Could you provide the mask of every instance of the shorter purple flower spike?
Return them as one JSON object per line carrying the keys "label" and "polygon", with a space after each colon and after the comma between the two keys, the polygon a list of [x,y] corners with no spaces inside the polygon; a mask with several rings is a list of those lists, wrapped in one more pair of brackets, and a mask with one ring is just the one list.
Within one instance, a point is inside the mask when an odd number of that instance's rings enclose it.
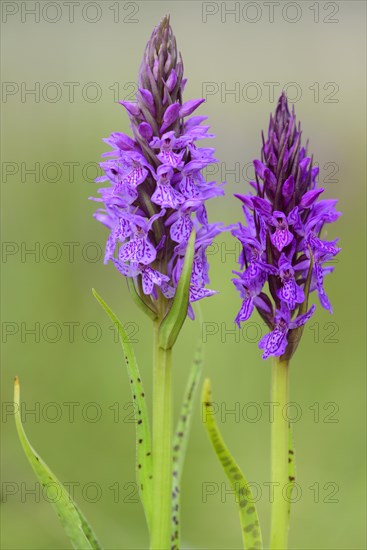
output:
{"label": "shorter purple flower spike", "polygon": [[[336,221],[341,214],[335,210],[336,200],[318,200],[324,189],[317,187],[318,168],[312,165],[312,157],[307,155],[307,149],[302,146],[300,125],[296,123],[294,110],[290,113],[284,92],[279,100],[274,117],[270,118],[268,136],[263,145],[261,159],[254,161],[256,181],[250,182],[257,195],[235,195],[241,200],[247,226],[240,225],[232,231],[243,247],[238,261],[242,270],[233,281],[242,298],[242,304],[235,321],[239,325],[250,317],[255,307],[271,330],[259,343],[259,347],[264,350],[263,358],[274,356],[289,360],[298,345],[300,334],[299,328],[303,326],[315,311],[314,305],[305,313],[310,292],[316,290],[322,307],[332,313],[332,308],[324,287],[324,277],[333,271],[332,267],[326,265],[340,250],[336,245],[337,241],[327,242],[320,237],[324,224]],[[266,283],[270,295],[266,294]]]}
{"label": "shorter purple flower spike", "polygon": [[[113,150],[103,155],[104,161],[100,164],[106,174],[95,181],[109,183],[109,187],[100,189],[101,198],[93,199],[104,204],[104,209],[97,210],[95,217],[111,230],[106,244],[105,263],[112,261],[120,273],[133,280],[136,292],[150,312],[163,317],[169,310],[177,288],[191,232],[196,232],[194,265],[189,292],[189,301],[193,302],[216,293],[204,286],[209,283],[206,249],[224,228],[221,224],[209,224],[206,213],[206,201],[224,193],[215,182],[206,182],[202,172],[207,165],[217,161],[213,156],[214,149],[197,147],[197,141],[215,137],[208,133],[209,127],[201,124],[208,118],[204,116],[190,116],[203,103],[204,99],[195,99],[183,102],[182,98],[185,81],[183,77],[183,65],[169,21],[167,16],[154,30],[145,50],[139,73],[136,102],[120,101],[129,117],[134,138],[119,132],[112,133],[110,137],[104,140]],[[193,316],[192,308],[189,304],[188,315]]]}

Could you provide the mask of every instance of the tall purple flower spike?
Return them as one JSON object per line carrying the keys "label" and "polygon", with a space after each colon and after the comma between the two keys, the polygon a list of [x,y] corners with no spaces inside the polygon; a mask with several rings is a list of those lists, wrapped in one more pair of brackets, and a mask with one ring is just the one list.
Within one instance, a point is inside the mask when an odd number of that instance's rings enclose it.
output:
{"label": "tall purple flower spike", "polygon": [[302,146],[300,125],[296,123],[294,109],[290,113],[284,92],[278,101],[275,116],[271,116],[267,139],[263,136],[262,158],[254,161],[256,181],[250,182],[255,194],[235,195],[241,200],[247,226],[240,225],[231,232],[241,243],[243,248],[239,260],[242,272],[234,272],[237,276],[233,281],[243,301],[236,319],[238,325],[247,320],[255,307],[272,332],[263,337],[259,344],[264,359],[270,356],[281,356],[288,361],[297,347],[301,334],[300,329],[314,313],[315,305],[307,311],[309,293],[316,290],[322,307],[332,313],[332,308],[324,288],[324,276],[333,271],[333,267],[325,265],[341,250],[336,246],[337,240],[331,242],[322,240],[320,236],[325,223],[335,222],[341,214],[335,210],[337,200],[318,200],[324,189],[317,187],[318,168],[313,166],[312,159],[307,153],[307,147]]}
{"label": "tall purple flower spike", "polygon": [[[209,282],[205,252],[215,236],[225,229],[220,223],[208,224],[205,204],[208,199],[224,194],[222,189],[213,182],[206,182],[201,170],[209,164],[218,161],[213,157],[214,149],[197,147],[198,140],[215,137],[208,133],[209,126],[202,125],[207,116],[191,116],[204,100],[196,99],[183,103],[182,96],[186,81],[183,77],[183,64],[167,16],[154,30],[145,50],[139,73],[136,102],[118,102],[127,110],[134,138],[119,132],[112,133],[105,141],[113,150],[104,154],[105,160],[100,164],[106,174],[95,181],[109,183],[109,187],[100,189],[101,198],[93,200],[104,203],[104,208],[97,211],[94,217],[108,227],[110,234],[106,246],[105,263],[112,260],[118,271],[134,282],[136,292],[151,311],[157,313],[157,300],[166,301],[166,311],[175,293],[182,268],[188,242],[192,229],[196,230],[195,259],[189,294],[191,303],[216,293],[203,287]],[[192,309],[189,305],[188,315],[193,316]],[[197,258],[202,258],[199,270]]]}

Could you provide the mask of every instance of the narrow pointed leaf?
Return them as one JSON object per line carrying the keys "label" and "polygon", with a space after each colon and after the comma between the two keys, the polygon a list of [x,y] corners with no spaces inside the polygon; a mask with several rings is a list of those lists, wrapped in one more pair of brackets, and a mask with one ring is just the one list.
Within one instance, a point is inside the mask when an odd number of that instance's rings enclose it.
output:
{"label": "narrow pointed leaf", "polygon": [[215,420],[212,398],[210,381],[207,379],[204,384],[202,400],[203,402],[203,412],[204,416],[203,421],[216,454],[231,485],[234,491],[239,513],[240,519],[243,542],[245,549],[262,549],[262,536],[258,516],[251,489],[247,481],[239,467],[233,458],[225,444]]}
{"label": "narrow pointed leaf", "polygon": [[80,550],[88,549],[99,550],[102,548],[90,526],[84,516],[70,496],[66,489],[53,473],[31,445],[26,435],[22,424],[20,410],[20,387],[18,378],[16,377],[14,385],[15,419],[16,427],[19,439],[26,456],[40,483],[44,487],[50,484],[56,491],[52,504],[57,514],[74,549]]}
{"label": "narrow pointed leaf", "polygon": [[135,412],[136,426],[136,467],[140,498],[143,505],[149,529],[151,524],[152,504],[152,447],[151,436],[147,405],[141,377],[133,348],[126,333],[120,321],[114,313],[93,288],[92,290],[93,294],[117,328],[122,346],[131,387],[132,394]]}
{"label": "narrow pointed leaf", "polygon": [[173,520],[172,531],[172,550],[178,550],[180,543],[180,492],[176,489],[179,489],[185,458],[189,435],[192,423],[192,413],[203,365],[203,352],[202,347],[199,343],[196,350],[186,389],[179,419],[174,436],[173,443],[173,489],[172,493],[173,497],[172,503],[173,507],[172,520]]}
{"label": "narrow pointed leaf", "polygon": [[159,345],[164,349],[171,349],[175,342],[187,316],[187,311],[189,300],[189,289],[191,278],[194,255],[195,243],[195,232],[193,229],[188,244],[184,264],[173,302],[171,307],[168,313],[162,322],[160,329],[160,338]]}

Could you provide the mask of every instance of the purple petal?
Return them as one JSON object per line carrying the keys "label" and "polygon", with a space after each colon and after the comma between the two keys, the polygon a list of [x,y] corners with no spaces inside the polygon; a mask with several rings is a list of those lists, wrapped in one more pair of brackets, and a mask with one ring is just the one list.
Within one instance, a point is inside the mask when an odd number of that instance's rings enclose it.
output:
{"label": "purple petal", "polygon": [[143,291],[145,295],[149,295],[153,292],[154,283],[152,279],[148,270],[143,270],[142,275],[142,285]]}
{"label": "purple petal", "polygon": [[271,170],[267,169],[264,172],[264,180],[265,188],[271,190],[271,191],[275,191],[277,184],[277,180],[275,176]]}
{"label": "purple petal", "polygon": [[153,134],[153,131],[151,125],[146,122],[142,122],[139,126],[139,132],[142,137],[148,141],[152,138]]}
{"label": "purple petal", "polygon": [[190,115],[193,112],[204,102],[205,102],[205,99],[193,99],[188,101],[183,104],[180,110],[180,117],[186,117]]}
{"label": "purple petal", "polygon": [[134,239],[126,243],[120,248],[119,253],[119,258],[120,262],[123,262],[132,260],[139,261],[136,259],[137,251],[137,243]]}
{"label": "purple petal", "polygon": [[293,234],[288,230],[283,230],[277,229],[270,237],[271,241],[274,245],[279,251],[282,251],[284,247],[285,247],[292,242],[293,238]]}
{"label": "purple petal", "polygon": [[104,264],[107,264],[109,260],[113,257],[115,251],[118,234],[116,229],[112,230],[107,240],[106,245],[104,260]]}
{"label": "purple petal", "polygon": [[115,266],[121,274],[122,274],[127,277],[131,277],[135,276],[129,265],[122,263],[119,261],[115,259],[113,259]]}
{"label": "purple petal", "polygon": [[124,101],[117,102],[124,106],[128,113],[134,116],[139,116],[141,115],[141,111],[137,103],[130,102]]}
{"label": "purple petal", "polygon": [[253,311],[254,307],[254,302],[252,297],[250,296],[249,296],[243,300],[241,307],[236,317],[235,321],[240,329],[241,323],[249,319]]}
{"label": "purple petal", "polygon": [[325,189],[321,188],[319,189],[311,190],[305,193],[302,198],[300,202],[300,207],[303,208],[309,208],[317,199],[324,191],[324,190]]}
{"label": "purple petal", "polygon": [[113,147],[117,146],[118,148],[122,150],[127,151],[135,149],[136,145],[135,141],[129,136],[123,133],[119,132],[115,132],[110,135],[110,137],[103,140],[104,141]]}
{"label": "purple petal", "polygon": [[173,223],[170,229],[170,235],[173,240],[178,243],[186,242],[189,240],[193,225],[189,214],[180,217],[175,223]]}
{"label": "purple petal", "polygon": [[152,94],[148,89],[140,88],[139,87],[139,92],[145,104],[149,109],[152,113],[155,113],[155,108],[154,99]]}
{"label": "purple petal", "polygon": [[275,328],[273,331],[266,335],[260,340],[259,344],[259,348],[265,350],[262,357],[265,361],[269,356],[278,356],[282,355],[285,351],[287,346],[287,330],[283,330],[279,328]]}
{"label": "purple petal", "polygon": [[253,205],[258,212],[263,215],[267,216],[271,215],[272,209],[271,204],[267,201],[266,200],[259,197],[253,197],[252,200]]}
{"label": "purple petal", "polygon": [[151,201],[163,207],[172,208],[176,209],[179,206],[184,203],[184,197],[180,193],[173,189],[171,185],[167,184],[163,185],[157,184],[156,190],[154,192],[151,198]]}
{"label": "purple petal", "polygon": [[174,103],[168,107],[164,114],[163,119],[163,123],[161,127],[161,132],[165,131],[168,128],[176,121],[179,115],[180,111],[180,104],[178,103]]}
{"label": "purple petal", "polygon": [[317,306],[313,305],[312,305],[309,311],[299,316],[294,320],[289,323],[289,328],[297,328],[304,325],[312,316]]}
{"label": "purple petal", "polygon": [[191,285],[189,289],[189,300],[190,302],[194,302],[204,298],[207,297],[217,294],[217,292],[213,290],[204,288],[199,288],[195,286]]}
{"label": "purple petal", "polygon": [[264,175],[266,168],[266,166],[259,160],[254,160],[253,162],[256,174],[262,179],[264,179]]}
{"label": "purple petal", "polygon": [[255,297],[254,300],[254,305],[258,308],[262,310],[266,313],[272,314],[272,307],[270,299],[265,293],[260,293],[260,295]]}
{"label": "purple petal", "polygon": [[324,289],[324,275],[323,270],[320,264],[316,263],[314,269],[316,277],[316,284],[319,298],[321,306],[332,314],[332,307],[329,300],[327,295]]}
{"label": "purple petal", "polygon": [[302,288],[297,285],[294,279],[289,279],[284,282],[283,287],[279,290],[277,294],[279,298],[285,302],[288,306],[290,310],[293,310],[296,306],[297,303],[303,303],[305,296]]}
{"label": "purple petal", "polygon": [[291,198],[294,192],[295,185],[295,181],[293,175],[286,179],[284,183],[283,182],[282,190],[282,194],[285,199],[288,203]]}
{"label": "purple petal", "polygon": [[140,239],[140,240],[138,248],[139,252],[138,253],[139,258],[137,261],[146,265],[150,264],[151,263],[155,260],[156,256],[156,251],[154,247],[147,238]]}
{"label": "purple petal", "polygon": [[194,116],[187,120],[186,121],[184,126],[185,132],[187,132],[193,128],[200,125],[203,121],[207,120],[209,118],[206,116]]}
{"label": "purple petal", "polygon": [[119,255],[120,261],[131,261],[147,265],[151,263],[155,260],[156,256],[156,251],[154,247],[147,238],[139,238],[131,240],[120,248]]}
{"label": "purple petal", "polygon": [[252,197],[248,195],[235,194],[233,195],[246,205],[249,209],[253,210],[254,207]]}
{"label": "purple petal", "polygon": [[172,69],[168,78],[166,82],[166,85],[170,93],[171,92],[172,92],[176,85],[177,81],[177,74],[175,70],[173,69]]}

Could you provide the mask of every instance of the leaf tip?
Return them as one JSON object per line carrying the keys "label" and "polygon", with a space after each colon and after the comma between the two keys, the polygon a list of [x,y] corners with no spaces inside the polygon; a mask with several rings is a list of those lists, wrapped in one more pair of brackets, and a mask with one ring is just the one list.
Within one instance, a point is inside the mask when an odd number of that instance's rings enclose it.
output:
{"label": "leaf tip", "polygon": [[212,396],[211,383],[209,378],[206,378],[203,385],[202,399],[203,403],[207,406],[211,405]]}
{"label": "leaf tip", "polygon": [[14,401],[19,407],[20,397],[20,387],[19,378],[17,374],[14,379]]}

